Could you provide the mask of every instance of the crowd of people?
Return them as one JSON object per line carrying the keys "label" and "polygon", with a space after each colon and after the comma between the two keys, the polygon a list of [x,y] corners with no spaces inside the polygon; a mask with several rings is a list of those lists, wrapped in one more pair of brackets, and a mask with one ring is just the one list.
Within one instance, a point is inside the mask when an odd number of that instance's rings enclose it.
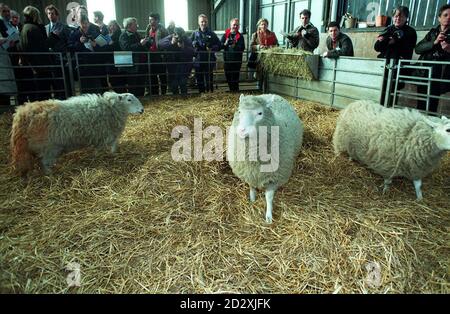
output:
{"label": "crowd of people", "polygon": [[[198,16],[198,28],[189,37],[183,28],[177,26],[172,22],[167,29],[160,22],[160,14],[149,13],[149,21],[143,36],[138,32],[139,27],[136,18],[130,17],[123,20],[122,26],[114,20],[105,25],[102,11],[93,12],[94,22],[89,21],[87,8],[80,4],[72,10],[72,22],[68,25],[61,22],[59,10],[53,5],[47,6],[44,11],[50,23],[43,25],[39,10],[35,7],[27,6],[22,12],[24,24],[20,24],[20,15],[4,3],[0,3],[0,52],[9,51],[9,60],[3,60],[13,65],[19,95],[19,103],[50,98],[52,91],[55,98],[63,98],[74,89],[67,84],[71,67],[76,79],[78,75],[83,78],[79,83],[83,92],[99,92],[112,88],[119,93],[127,91],[142,97],[146,91],[152,95],[165,95],[168,89],[173,94],[186,94],[189,75],[194,69],[198,92],[213,92],[213,74],[216,67],[216,53],[223,50],[224,72],[230,91],[238,92],[245,45],[244,36],[239,31],[239,19],[233,18],[221,39],[208,25],[208,17],[203,14]],[[416,46],[417,32],[408,24],[409,10],[404,6],[397,7],[393,14],[393,24],[389,26],[378,36],[374,46],[380,58],[412,60],[414,49],[422,60],[450,61],[450,5],[441,6],[438,12],[439,25],[431,30]],[[290,33],[283,33],[291,47],[313,52],[319,45],[319,31],[311,22],[311,11],[303,10],[299,15],[300,25]],[[341,56],[355,56],[351,38],[342,32],[337,22],[329,22],[327,29],[326,50],[321,56],[329,58],[337,58]],[[258,77],[256,57],[259,51],[279,45],[277,37],[269,28],[269,21],[262,17],[257,24],[257,31],[251,35],[250,49],[252,53],[248,63],[250,69]],[[114,51],[131,51],[133,63],[127,67],[114,67]],[[432,78],[450,79],[450,69],[446,66],[437,64],[432,67]],[[448,90],[448,85],[432,82],[430,94],[437,97]],[[437,111],[438,99],[431,98],[429,111]],[[0,105],[9,99],[8,93],[0,89]],[[66,52],[78,53],[69,66]],[[48,52],[61,52],[62,58]],[[424,102],[419,102],[418,109],[424,109]],[[64,64],[64,72],[60,68],[59,64]]]}

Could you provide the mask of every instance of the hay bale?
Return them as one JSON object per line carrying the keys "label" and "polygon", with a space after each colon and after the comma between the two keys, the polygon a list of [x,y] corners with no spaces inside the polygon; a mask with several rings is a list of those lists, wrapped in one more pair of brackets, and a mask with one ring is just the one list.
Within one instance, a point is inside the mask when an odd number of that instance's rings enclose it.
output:
{"label": "hay bale", "polygon": [[317,79],[318,71],[318,56],[315,56],[310,52],[299,49],[289,48],[291,49],[276,47],[263,50],[261,50],[258,56],[258,67],[262,70],[270,74],[299,78],[310,81],[310,80]]}

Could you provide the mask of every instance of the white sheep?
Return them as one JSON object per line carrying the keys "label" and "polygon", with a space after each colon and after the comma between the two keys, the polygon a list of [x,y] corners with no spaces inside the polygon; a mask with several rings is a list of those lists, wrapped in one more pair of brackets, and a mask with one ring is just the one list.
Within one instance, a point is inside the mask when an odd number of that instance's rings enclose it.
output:
{"label": "white sheep", "polygon": [[[228,137],[227,159],[235,175],[250,185],[250,201],[254,202],[256,198],[256,188],[265,189],[266,205],[266,223],[272,223],[273,200],[276,190],[288,181],[292,173],[296,158],[300,151],[303,138],[303,125],[292,105],[285,99],[277,95],[241,96],[238,110],[235,113]],[[270,146],[270,156],[268,153]]]}
{"label": "white sheep", "polygon": [[384,188],[383,193],[387,191],[394,177],[404,177],[413,181],[415,188],[417,200],[423,199],[421,190],[422,178],[429,174],[438,166],[441,159],[450,148],[450,121],[444,117],[438,122],[434,122],[427,117],[415,110],[386,108],[378,104],[368,101],[357,101],[346,107],[339,116],[333,138],[333,142],[336,155],[345,152],[352,158],[362,163],[384,178]]}
{"label": "white sheep", "polygon": [[45,172],[49,173],[57,157],[63,153],[90,146],[97,148],[110,147],[112,152],[116,152],[118,140],[124,129],[129,113],[143,113],[143,107],[140,101],[132,94],[118,94],[111,92],[107,92],[102,95],[90,94],[73,97],[67,100],[51,100],[29,103],[18,108],[13,119],[11,142],[12,166],[19,174],[25,174],[32,169],[35,157],[40,158]]}

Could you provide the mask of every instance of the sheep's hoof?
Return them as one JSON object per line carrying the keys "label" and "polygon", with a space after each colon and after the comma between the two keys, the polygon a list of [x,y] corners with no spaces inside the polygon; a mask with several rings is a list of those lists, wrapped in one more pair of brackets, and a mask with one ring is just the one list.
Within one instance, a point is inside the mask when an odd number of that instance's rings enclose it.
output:
{"label": "sheep's hoof", "polygon": [[266,223],[268,224],[272,224],[272,215],[266,215]]}

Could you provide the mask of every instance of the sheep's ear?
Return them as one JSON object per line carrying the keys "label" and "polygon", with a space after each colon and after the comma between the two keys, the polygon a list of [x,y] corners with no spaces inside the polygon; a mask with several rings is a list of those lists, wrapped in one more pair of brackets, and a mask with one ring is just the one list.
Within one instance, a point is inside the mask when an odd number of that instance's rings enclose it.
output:
{"label": "sheep's ear", "polygon": [[241,102],[242,102],[245,96],[243,95],[245,94],[241,94],[239,100]]}
{"label": "sheep's ear", "polygon": [[266,102],[266,107],[268,108],[272,108],[273,105],[275,101],[275,95],[271,95]]}
{"label": "sheep's ear", "polygon": [[427,118],[425,118],[425,123],[429,125],[429,126],[433,128],[437,128],[440,124],[433,121]]}
{"label": "sheep's ear", "polygon": [[120,95],[118,97],[119,101],[122,101],[123,97],[124,96]]}

